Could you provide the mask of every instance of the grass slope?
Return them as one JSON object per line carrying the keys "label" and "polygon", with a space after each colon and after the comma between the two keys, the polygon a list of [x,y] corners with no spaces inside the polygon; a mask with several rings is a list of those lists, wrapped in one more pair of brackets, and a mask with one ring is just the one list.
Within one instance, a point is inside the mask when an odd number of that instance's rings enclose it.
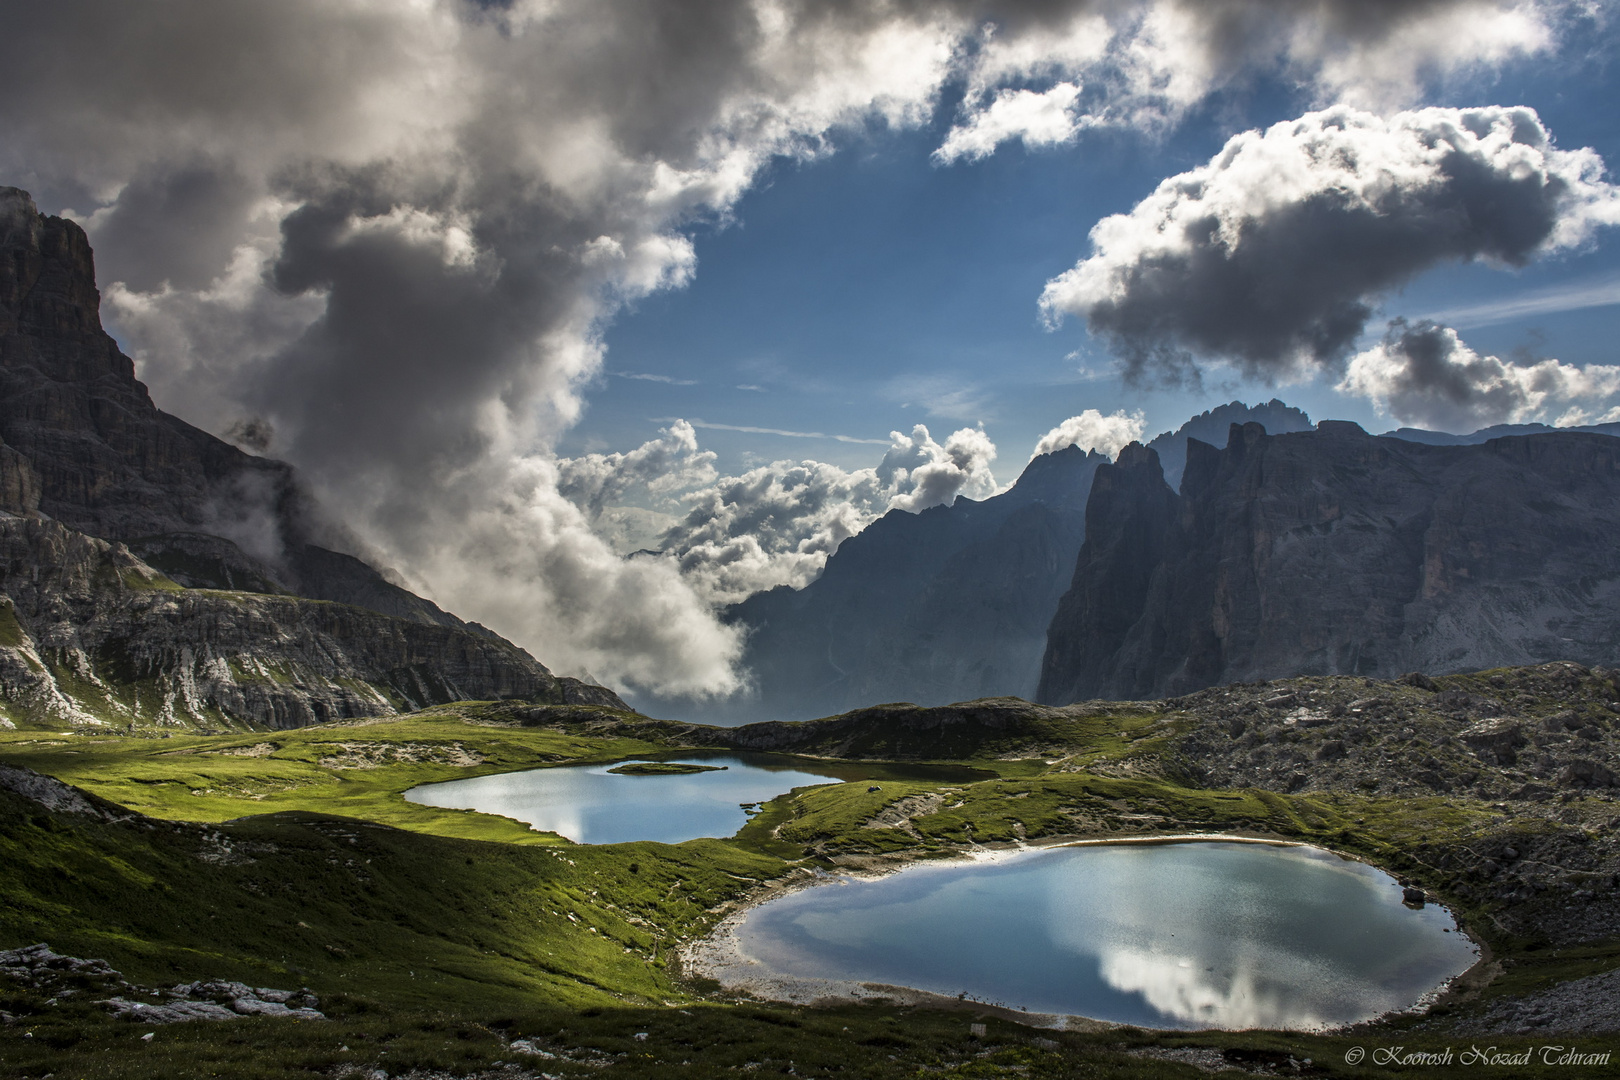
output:
{"label": "grass slope", "polygon": [[[107,958],[133,981],[154,987],[205,977],[316,991],[331,1020],[316,1023],[254,1019],[151,1029],[115,1020],[70,996],[0,992],[0,1075],[35,1077],[339,1076],[348,1067],[462,1076],[732,1077],[743,1071],[804,1076],[1200,1076],[1193,1064],[1137,1051],[1222,1051],[1225,1064],[1265,1068],[1311,1057],[1310,1075],[1384,1075],[1381,1068],[1345,1064],[1350,1046],[1406,1043],[1415,1049],[1443,1049],[1447,1038],[1404,1019],[1356,1036],[1036,1032],[991,1016],[879,1006],[814,1010],[736,1001],[680,979],[669,967],[676,944],[702,932],[764,883],[812,867],[947,854],[969,845],[1066,835],[1145,836],[1184,831],[1232,831],[1297,838],[1358,854],[1457,901],[1506,968],[1484,996],[1526,992],[1620,965],[1616,942],[1553,949],[1493,928],[1491,902],[1455,893],[1457,853],[1549,825],[1513,818],[1483,799],[1197,788],[1175,755],[1189,717],[1132,704],[1064,710],[966,708],[956,715],[896,706],[809,725],[771,725],[795,750],[955,760],[951,774],[867,762],[844,767],[853,783],[805,787],[768,802],[733,839],[581,847],[500,817],[406,804],[400,793],[421,782],[567,762],[600,762],[730,740],[731,735],[600,710],[465,703],[398,719],[245,735],[125,739],[0,732],[0,760],[54,775],[105,799],[112,821],[59,812],[0,791],[0,948],[46,940],[61,953]],[[510,1045],[521,1036],[553,1057],[525,1056]],[[1582,1049],[1620,1048],[1613,1037],[1581,1038]],[[1537,1044],[1512,1038],[1489,1040],[1508,1050]],[[984,1039],[970,1038],[969,1020],[990,1024]],[[1425,1075],[1477,1075],[1458,1064]],[[518,1062],[523,1071],[492,1071],[495,1061]]]}

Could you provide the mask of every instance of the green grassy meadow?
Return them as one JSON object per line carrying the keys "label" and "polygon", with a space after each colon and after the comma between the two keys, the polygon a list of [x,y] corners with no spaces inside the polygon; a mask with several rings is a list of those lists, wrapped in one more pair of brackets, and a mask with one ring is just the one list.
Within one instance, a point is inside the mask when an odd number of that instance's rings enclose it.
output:
{"label": "green grassy meadow", "polygon": [[[91,792],[108,819],[58,812],[0,790],[0,949],[47,941],[58,953],[106,959],[133,983],[154,988],[207,977],[317,993],[325,1022],[258,1018],[152,1027],[113,1018],[86,1001],[94,985],[40,993],[0,982],[0,1076],[38,1078],[340,1077],[381,1069],[389,1076],[732,1077],[744,1074],[863,1077],[1208,1076],[1188,1061],[1140,1056],[1145,1049],[1222,1051],[1233,1068],[1259,1069],[1312,1059],[1306,1075],[1385,1075],[1344,1061],[1350,1046],[1438,1039],[1393,1024],[1364,1035],[1041,1031],[971,1007],[958,1011],[877,1004],[816,1009],[737,999],[678,971],[677,950],[769,882],[843,860],[946,856],[967,846],[1060,836],[1150,836],[1209,830],[1300,839],[1360,855],[1446,895],[1438,855],[1503,826],[1492,807],[1459,799],[1418,800],[1195,789],[1165,774],[1092,768],[1141,760],[1165,734],[1163,722],[1129,712],[1088,717],[1063,731],[960,733],[948,750],[963,769],[948,783],[906,765],[848,764],[849,776],[873,780],[804,787],[771,801],[732,839],[583,846],[505,818],[408,804],[401,793],[418,784],[484,773],[671,753],[670,729],[633,715],[560,713],[556,723],[519,723],[511,706],[467,702],[394,719],[216,736],[147,731],[122,736],[0,731],[0,763],[25,766]],[[1508,967],[1487,993],[1521,991],[1620,965],[1620,949],[1541,950],[1490,935],[1488,912],[1459,906]],[[938,807],[900,827],[870,827],[906,799]],[[898,733],[876,733],[859,752],[910,751]],[[1460,1066],[1423,1075],[1478,1075]]]}

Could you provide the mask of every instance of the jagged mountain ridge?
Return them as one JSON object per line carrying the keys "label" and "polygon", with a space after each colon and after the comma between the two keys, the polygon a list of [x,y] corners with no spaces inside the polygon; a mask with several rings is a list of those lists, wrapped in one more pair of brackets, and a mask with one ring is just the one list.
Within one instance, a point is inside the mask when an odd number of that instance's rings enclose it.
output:
{"label": "jagged mountain ridge", "polygon": [[1612,662],[1620,648],[1620,473],[1620,442],[1605,435],[1563,432],[1499,438],[1476,445],[1435,446],[1369,435],[1352,422],[1323,421],[1314,432],[1268,435],[1257,425],[1233,426],[1225,449],[1193,441],[1179,495],[1168,488],[1155,454],[1138,445],[1098,472],[1088,509],[1087,533],[1072,582],[1051,624],[1037,700],[1051,704],[1094,698],[1138,699],[1188,692],[1212,685],[1300,675],[1353,674],[1386,678],[1404,671],[1451,672],[1554,661]]}
{"label": "jagged mountain ridge", "polygon": [[1060,591],[1082,528],[1084,493],[1104,456],[1070,447],[1035,459],[1011,490],[983,501],[961,499],[914,514],[895,509],[840,546],[818,579],[801,590],[781,586],[732,606],[727,617],[750,628],[744,662],[756,679],[758,694],[736,708],[746,718],[799,719],[838,712],[875,701],[911,700],[941,702],[1030,689],[1050,607]]}
{"label": "jagged mountain ridge", "polygon": [[1511,424],[1498,424],[1461,435],[1441,431],[1404,427],[1383,434],[1407,441],[1436,445],[1459,445],[1484,443],[1492,439],[1513,435],[1544,434],[1565,431],[1620,436],[1620,421],[1594,424],[1560,427],[1539,423]]}
{"label": "jagged mountain ridge", "polygon": [[518,647],[395,585],[364,561],[313,542],[324,531],[288,464],[253,456],[156,408],[128,358],[101,326],[91,246],[76,223],[40,214],[25,191],[0,187],[0,575],[8,599],[0,635],[0,721],[57,723],[242,722],[281,727],[344,717],[377,715],[462,698],[528,697],[623,706],[611,691],[556,677]]}
{"label": "jagged mountain ridge", "polygon": [[1173,489],[1179,487],[1187,456],[1187,444],[1189,439],[1218,445],[1223,442],[1231,424],[1260,423],[1272,435],[1313,430],[1314,424],[1304,411],[1274,399],[1252,407],[1237,401],[1218,406],[1191,418],[1174,431],[1163,433],[1146,443],[1159,457],[1166,481]]}
{"label": "jagged mountain ridge", "polygon": [[[744,662],[755,680],[756,693],[731,704],[703,707],[703,719],[796,719],[833,714],[876,702],[905,701],[933,705],[984,697],[1034,694],[1052,612],[1069,581],[1084,534],[1085,508],[1093,474],[1107,457],[1071,446],[1033,458],[1010,490],[983,501],[964,499],[915,514],[895,509],[840,546],[818,579],[803,588],[779,587],[732,606],[727,617],[750,630]],[[1256,420],[1282,430],[1310,429],[1305,413],[1274,400],[1255,407],[1235,401],[1202,414],[1152,441],[1170,461],[1180,463],[1189,438],[1236,420]]]}

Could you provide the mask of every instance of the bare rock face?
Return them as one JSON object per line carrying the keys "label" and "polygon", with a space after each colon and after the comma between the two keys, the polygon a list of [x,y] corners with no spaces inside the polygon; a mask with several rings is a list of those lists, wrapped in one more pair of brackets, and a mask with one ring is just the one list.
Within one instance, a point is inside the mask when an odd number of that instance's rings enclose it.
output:
{"label": "bare rock face", "polygon": [[[1081,538],[1085,501],[1092,474],[1107,458],[1072,446],[1033,459],[1012,489],[981,502],[964,498],[917,513],[894,510],[839,546],[819,578],[798,591],[784,586],[753,596],[729,609],[728,618],[750,631],[744,661],[754,675],[758,694],[736,705],[736,718],[799,719],[830,714],[878,701],[912,701],[935,704],[977,697],[1032,693],[1050,617],[1067,582]],[[714,709],[705,703],[702,718],[713,721]]]}
{"label": "bare rock face", "polygon": [[157,409],[128,359],[101,327],[92,253],[84,232],[73,222],[40,214],[25,191],[0,186],[0,592],[0,724],[24,720],[81,723],[254,723],[280,728],[344,717],[376,715],[461,698],[535,697],[546,702],[624,706],[610,690],[555,677],[528,654],[479,625],[466,623],[392,582],[362,560],[316,543],[332,531],[318,523],[290,465],[252,455]]}
{"label": "bare rock face", "polygon": [[462,699],[527,698],[569,704],[594,690],[616,703],[610,692],[557,679],[520,649],[506,642],[450,628],[380,615],[361,608],[288,596],[181,588],[118,545],[39,519],[0,518],[0,589],[8,597],[0,614],[0,698],[17,719],[85,725],[172,724],[212,727],[246,723],[281,729],[342,718],[374,716]]}
{"label": "bare rock face", "polygon": [[1353,423],[1328,421],[1315,431],[1269,436],[1256,424],[1234,425],[1224,451],[1192,440],[1180,495],[1171,492],[1147,452],[1130,451],[1097,473],[1077,573],[1051,624],[1038,699],[1051,705],[1092,698],[1148,698],[1220,684],[1302,675],[1346,674],[1390,678],[1413,669],[1435,673],[1570,660],[1588,665],[1614,661],[1620,641],[1620,440],[1598,434],[1552,433],[1494,439],[1478,445],[1430,446],[1368,435]]}
{"label": "bare rock face", "polygon": [[290,466],[246,452],[157,409],[132,364],[101,327],[92,253],[83,231],[73,222],[39,214],[27,192],[0,186],[0,509],[18,513],[40,512],[90,535],[128,542],[154,565],[183,585],[288,593],[368,607],[383,614],[466,629],[467,624],[390,582],[363,561],[319,546],[320,528]]}

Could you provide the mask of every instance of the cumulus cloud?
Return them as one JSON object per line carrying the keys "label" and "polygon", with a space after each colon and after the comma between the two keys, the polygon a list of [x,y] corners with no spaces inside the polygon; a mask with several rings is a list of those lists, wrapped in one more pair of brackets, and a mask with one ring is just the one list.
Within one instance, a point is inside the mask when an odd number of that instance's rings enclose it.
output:
{"label": "cumulus cloud", "polygon": [[891,433],[892,445],[877,469],[878,477],[895,490],[891,506],[915,513],[936,505],[952,505],[959,495],[980,500],[996,493],[997,484],[989,466],[996,456],[996,447],[981,428],[964,428],[953,432],[942,447],[931,438],[926,426],[918,424],[908,437],[898,432]]}
{"label": "cumulus cloud", "polygon": [[1106,416],[1094,409],[1087,409],[1080,414],[1067,419],[1047,433],[1038,441],[1031,458],[1076,445],[1086,451],[1094,450],[1111,458],[1115,458],[1124,446],[1141,440],[1145,430],[1145,416],[1139,411],[1130,415],[1120,411]]}
{"label": "cumulus cloud", "polygon": [[936,505],[952,505],[958,496],[981,499],[997,493],[997,485],[989,470],[997,449],[981,429],[965,428],[952,433],[943,445],[934,440],[925,426],[917,425],[909,435],[893,431],[889,449],[876,467],[849,471],[827,463],[778,461],[720,481],[686,497],[691,509],[662,539],[663,546],[695,589],[714,603],[731,603],[777,585],[803,586],[819,575],[827,559],[843,542],[892,509],[917,512]]}
{"label": "cumulus cloud", "polygon": [[1477,260],[1516,267],[1550,251],[1579,247],[1600,225],[1620,223],[1620,191],[1603,179],[1603,162],[1593,150],[1559,150],[1535,112],[1527,108],[1421,109],[1383,118],[1344,106],[1235,136],[1206,166],[1167,179],[1129,213],[1106,217],[1091,230],[1093,254],[1047,284],[1040,301],[1049,320],[1078,314],[1121,355],[1126,377],[1140,381],[1196,379],[1201,358],[1228,360],[1249,377],[1283,380],[1343,359],[1371,316],[1376,298],[1436,264]]}
{"label": "cumulus cloud", "polygon": [[[51,209],[74,212],[96,245],[108,314],[161,405],[217,432],[252,417],[267,451],[291,460],[363,544],[449,607],[511,636],[553,666],[666,692],[722,692],[736,685],[737,640],[670,560],[621,559],[593,528],[593,508],[638,467],[628,459],[562,463],[553,450],[603,366],[602,329],[628,301],[688,282],[697,269],[691,227],[725,220],[770,160],[827,153],[841,128],[922,123],[952,79],[967,85],[960,156],[972,157],[1011,137],[1033,145],[1065,140],[1076,126],[1176,115],[1246,63],[1282,64],[1306,83],[1355,86],[1376,59],[1401,79],[1434,63],[1488,61],[1519,48],[1485,34],[1429,50],[1428,16],[1463,11],[1485,28],[1506,11],[1545,29],[1547,4],[1425,0],[1402,5],[1316,0],[1277,15],[1259,0],[1071,0],[843,0],[699,0],[695,2],[560,0],[172,0],[155,6],[101,0],[0,1],[0,170]],[[872,496],[921,503],[985,490],[984,446],[969,435],[905,466],[908,487]],[[1412,47],[1390,54],[1392,34]]]}
{"label": "cumulus cloud", "polygon": [[641,486],[654,495],[667,494],[713,482],[718,477],[713,465],[716,455],[711,451],[700,451],[693,425],[683,420],[678,420],[659,432],[659,437],[629,452],[597,453],[558,460],[559,490],[563,496],[595,517],[600,515],[606,506],[619,502],[634,487]]}
{"label": "cumulus cloud", "polygon": [[943,163],[986,156],[1003,142],[1016,139],[1031,147],[1066,142],[1088,127],[1128,126],[1140,130],[1165,130],[1210,94],[1251,78],[1256,71],[1282,72],[1294,83],[1314,90],[1319,100],[1390,109],[1417,101],[1427,83],[1549,51],[1562,30],[1583,16],[1583,5],[1556,0],[1317,0],[1282,5],[1268,0],[1148,0],[1144,2],[1097,0],[1091,3],[1006,5],[969,52],[961,116],[935,155]]}
{"label": "cumulus cloud", "polygon": [[1548,420],[1550,410],[1560,410],[1553,418],[1563,426],[1588,422],[1589,410],[1602,408],[1602,401],[1620,391],[1620,366],[1589,365],[1581,368],[1549,358],[1519,363],[1477,353],[1461,340],[1454,329],[1427,321],[1411,324],[1396,319],[1382,343],[1352,358],[1337,390],[1368,398],[1376,407],[1406,425],[1463,433],[1496,424]]}
{"label": "cumulus cloud", "polygon": [[1080,89],[1072,83],[1063,82],[1042,93],[1024,89],[1001,89],[989,104],[975,113],[968,124],[953,128],[933,157],[940,162],[949,163],[963,157],[974,160],[989,156],[1003,142],[1016,137],[1030,148],[1055,145],[1070,141],[1078,134],[1079,127],[1075,109]]}
{"label": "cumulus cloud", "polygon": [[817,155],[839,126],[916,123],[927,115],[968,23],[948,8],[856,4],[845,10],[754,0],[630,4],[357,0],[177,0],[154,9],[93,0],[6,5],[0,52],[0,163],[47,206],[72,210],[91,232],[115,325],[161,404],[219,432],[246,416],[264,420],[269,451],[292,460],[365,544],[446,605],[506,632],[552,665],[668,692],[732,689],[738,642],[669,564],[620,558],[592,528],[594,511],[666,452],[702,469],[683,444],[561,463],[550,448],[580,413],[583,392],[602,368],[601,329],[624,302],[689,281],[696,264],[688,227],[723,218],[772,157]]}

